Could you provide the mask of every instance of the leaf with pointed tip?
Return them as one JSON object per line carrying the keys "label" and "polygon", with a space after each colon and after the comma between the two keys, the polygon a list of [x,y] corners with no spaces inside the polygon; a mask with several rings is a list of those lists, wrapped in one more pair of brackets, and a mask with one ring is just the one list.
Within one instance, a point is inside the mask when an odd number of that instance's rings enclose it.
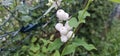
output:
{"label": "leaf with pointed tip", "polygon": [[75,27],[75,28],[79,25],[79,21],[76,21],[78,20],[74,17],[69,20],[69,24],[71,27]]}
{"label": "leaf with pointed tip", "polygon": [[86,50],[90,51],[94,49],[96,50],[95,46],[91,44],[85,43],[87,42],[83,39],[79,39],[78,38],[74,39],[74,41],[72,43],[72,45],[77,46],[83,46]]}
{"label": "leaf with pointed tip", "polygon": [[74,52],[76,47],[75,45],[67,45],[64,49],[63,48],[62,55],[65,55],[70,54]]}
{"label": "leaf with pointed tip", "polygon": [[[85,23],[85,19],[87,16],[90,16],[90,14],[87,11],[84,12],[84,10],[81,10],[78,12],[78,19],[79,19],[80,23]],[[83,13],[84,13],[84,14]]]}
{"label": "leaf with pointed tip", "polygon": [[53,55],[54,56],[60,56],[60,53],[57,49]]}
{"label": "leaf with pointed tip", "polygon": [[59,49],[62,45],[63,44],[59,38],[57,39],[53,42],[49,44],[48,49],[48,51],[51,51]]}

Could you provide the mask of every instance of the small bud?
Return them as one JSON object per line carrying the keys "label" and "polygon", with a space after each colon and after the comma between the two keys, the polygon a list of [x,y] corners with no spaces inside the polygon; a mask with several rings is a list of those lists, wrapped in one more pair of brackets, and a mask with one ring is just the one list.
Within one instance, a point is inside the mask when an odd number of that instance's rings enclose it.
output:
{"label": "small bud", "polygon": [[67,42],[68,38],[66,37],[68,36],[62,35],[60,38],[62,42]]}
{"label": "small bud", "polygon": [[60,28],[64,27],[63,26],[63,24],[61,23],[57,23],[55,26],[56,30],[60,31]]}
{"label": "small bud", "polygon": [[[70,37],[74,38],[75,34],[74,36],[73,31],[69,31],[67,34],[68,40]],[[73,34],[73,35],[72,36],[72,34]]]}
{"label": "small bud", "polygon": [[60,33],[61,35],[65,35],[69,32],[68,31],[66,27],[61,27],[60,29]]}
{"label": "small bud", "polygon": [[69,31],[73,29],[72,28],[71,26],[70,28],[69,21],[66,21],[65,26]]}

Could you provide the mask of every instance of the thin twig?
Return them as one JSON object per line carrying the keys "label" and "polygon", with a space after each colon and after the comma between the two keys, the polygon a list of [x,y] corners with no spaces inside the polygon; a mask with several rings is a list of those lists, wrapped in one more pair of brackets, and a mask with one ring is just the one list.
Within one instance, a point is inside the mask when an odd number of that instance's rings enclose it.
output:
{"label": "thin twig", "polygon": [[41,27],[44,28],[52,21],[52,20],[55,15],[54,15],[52,16],[51,16],[49,21],[45,24]]}

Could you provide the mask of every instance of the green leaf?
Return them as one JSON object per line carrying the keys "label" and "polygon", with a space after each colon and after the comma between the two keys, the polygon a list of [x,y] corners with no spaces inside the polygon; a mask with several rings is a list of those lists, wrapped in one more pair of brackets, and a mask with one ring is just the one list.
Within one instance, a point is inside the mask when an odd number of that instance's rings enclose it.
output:
{"label": "green leaf", "polygon": [[24,46],[26,45],[22,46],[21,50],[25,51],[26,50],[28,49],[28,46]]}
{"label": "green leaf", "polygon": [[60,56],[60,54],[58,50],[57,49],[53,55],[54,56]]}
{"label": "green leaf", "polygon": [[19,56],[20,55],[19,52],[17,52],[12,56]]}
{"label": "green leaf", "polygon": [[32,41],[32,43],[36,41],[38,39],[36,37],[32,37],[31,43]]}
{"label": "green leaf", "polygon": [[72,44],[76,46],[82,46],[87,43],[82,39],[76,38],[75,40],[74,38]]}
{"label": "green leaf", "polygon": [[74,17],[69,20],[69,24],[71,27],[75,27],[76,28],[79,24],[79,23],[75,17]]}
{"label": "green leaf", "polygon": [[120,0],[109,0],[116,3],[120,3]]}
{"label": "green leaf", "polygon": [[[78,13],[78,18],[86,18],[86,17],[91,15],[86,11],[85,12],[85,14],[84,11],[84,10],[80,10]],[[84,14],[83,16],[83,12]]]}
{"label": "green leaf", "polygon": [[86,50],[90,51],[94,49],[96,50],[95,46],[91,44],[85,44],[84,47]]}
{"label": "green leaf", "polygon": [[95,49],[96,50],[95,46],[91,44],[87,44],[85,40],[83,39],[79,39],[78,38],[74,39],[74,41],[72,43],[73,45],[78,46],[82,46],[87,50],[89,51]]}
{"label": "green leaf", "polygon": [[51,44],[50,40],[48,40],[41,38],[41,39],[44,44],[44,46],[48,45],[50,42]]}
{"label": "green leaf", "polygon": [[47,53],[47,48],[43,46],[42,48],[42,52]]}
{"label": "green leaf", "polygon": [[29,22],[33,19],[29,16],[22,16],[22,19],[20,20],[27,22]]}
{"label": "green leaf", "polygon": [[76,47],[75,45],[67,45],[64,49],[63,48],[62,55],[65,55],[70,54],[74,52]]}
{"label": "green leaf", "polygon": [[30,48],[31,51],[35,52],[39,51],[40,47],[40,45],[38,44],[34,45],[33,43]]}
{"label": "green leaf", "polygon": [[32,56],[34,55],[34,53],[30,51],[27,52]]}
{"label": "green leaf", "polygon": [[80,22],[81,23],[85,23],[85,19],[88,15],[89,17],[90,15],[86,10],[84,14],[84,10],[80,10],[78,13],[78,18]]}
{"label": "green leaf", "polygon": [[53,42],[49,44],[48,49],[48,51],[51,51],[59,49],[63,43],[61,41],[59,37],[58,39],[57,39]]}
{"label": "green leaf", "polygon": [[18,5],[16,9],[19,10],[17,11],[23,14],[28,14],[29,12],[30,7],[26,5]]}

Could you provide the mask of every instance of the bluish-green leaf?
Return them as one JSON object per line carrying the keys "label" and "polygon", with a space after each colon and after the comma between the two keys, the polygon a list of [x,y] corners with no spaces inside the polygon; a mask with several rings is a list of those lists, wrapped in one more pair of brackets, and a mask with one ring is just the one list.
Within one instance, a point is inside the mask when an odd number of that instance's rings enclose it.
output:
{"label": "bluish-green leaf", "polygon": [[70,54],[74,52],[76,47],[75,45],[67,45],[64,49],[63,48],[62,55],[65,55]]}
{"label": "bluish-green leaf", "polygon": [[78,20],[74,17],[69,20],[69,24],[71,27],[75,27],[75,28],[79,25],[79,21],[76,21]]}
{"label": "bluish-green leaf", "polygon": [[59,49],[63,43],[62,43],[60,39],[59,38],[57,39],[53,42],[49,44],[48,49],[48,51],[51,51]]}
{"label": "bluish-green leaf", "polygon": [[84,44],[84,48],[89,51],[90,51],[94,49],[96,50],[95,46],[92,44]]}
{"label": "bluish-green leaf", "polygon": [[84,13],[84,10],[80,10],[78,13],[78,18],[80,22],[81,23],[85,23],[85,19],[87,16],[91,16],[90,15],[86,10]]}
{"label": "bluish-green leaf", "polygon": [[89,51],[95,49],[96,50],[95,46],[91,44],[87,44],[85,40],[83,39],[79,39],[78,38],[74,39],[74,41],[72,43],[73,45],[78,46],[82,46],[87,50]]}
{"label": "bluish-green leaf", "polygon": [[76,46],[82,46],[87,43],[82,39],[77,38],[73,40],[72,44]]}
{"label": "bluish-green leaf", "polygon": [[54,56],[60,56],[60,54],[58,50],[57,49],[53,55]]}
{"label": "bluish-green leaf", "polygon": [[29,22],[33,19],[29,16],[22,16],[22,19],[20,20],[27,22]]}

